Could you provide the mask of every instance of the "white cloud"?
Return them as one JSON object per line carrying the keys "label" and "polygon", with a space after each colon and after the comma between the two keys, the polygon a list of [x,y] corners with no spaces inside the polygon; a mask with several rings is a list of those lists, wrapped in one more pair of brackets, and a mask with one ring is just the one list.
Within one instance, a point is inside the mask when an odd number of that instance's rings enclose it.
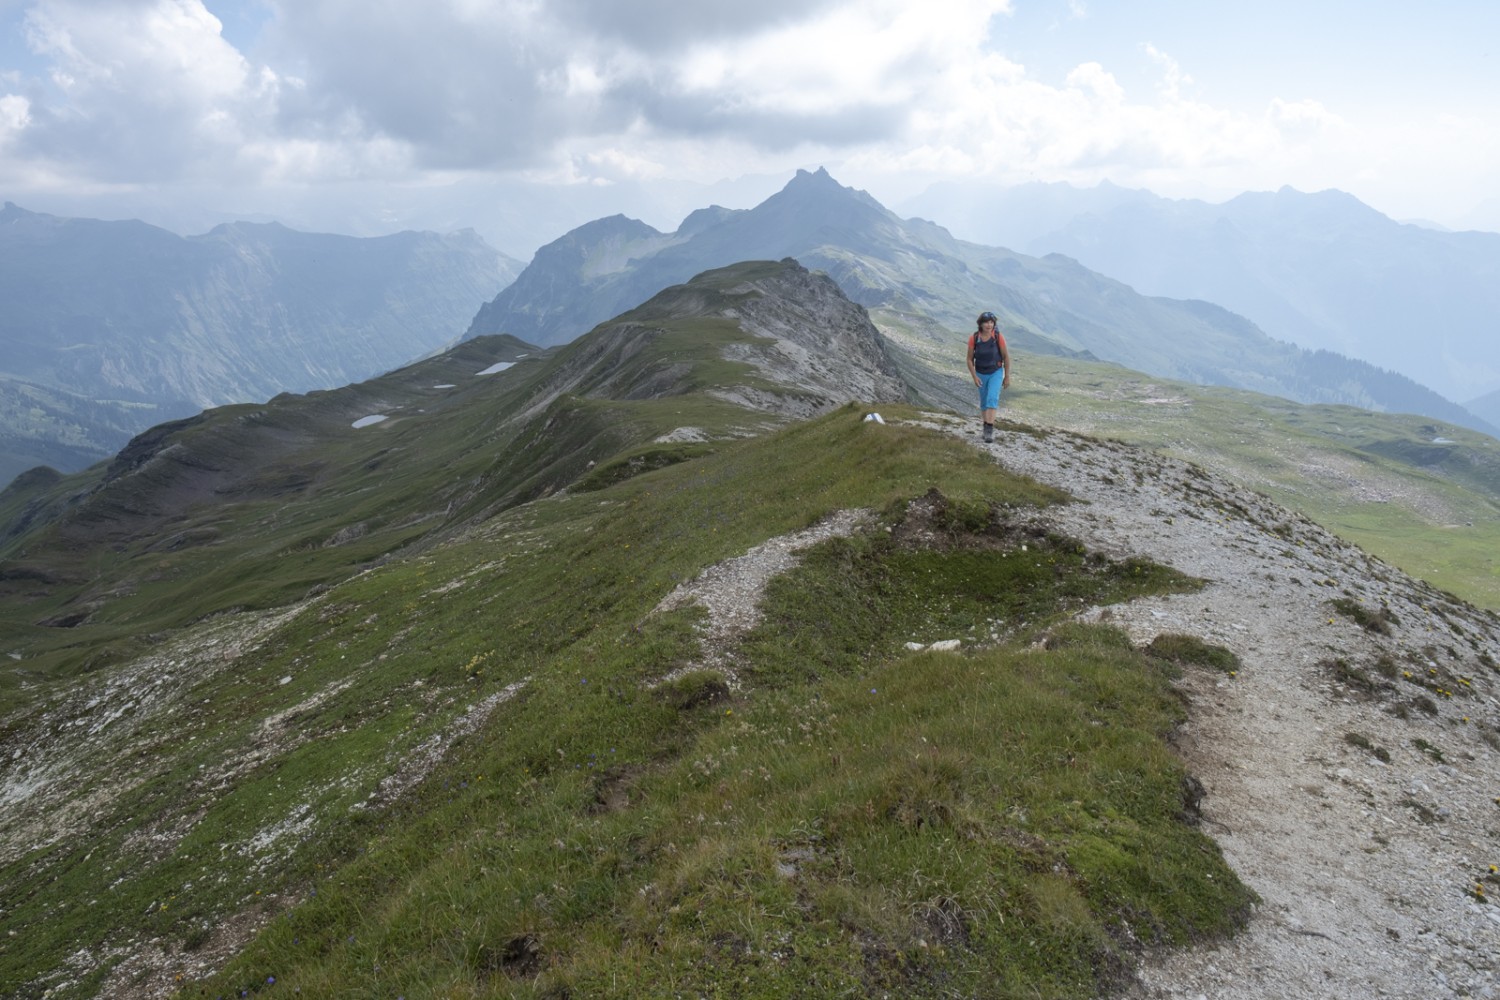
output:
{"label": "white cloud", "polygon": [[[238,51],[201,0],[28,0],[25,19],[28,43],[46,72],[0,65],[0,181],[23,187],[43,176],[49,185],[318,185],[333,182],[450,185],[458,178],[520,177],[574,184],[611,184],[680,178],[703,181],[826,163],[846,165],[860,179],[895,173],[1142,185],[1170,194],[1187,184],[1224,189],[1337,186],[1363,176],[1372,184],[1421,183],[1415,159],[1441,141],[1450,161],[1477,185],[1500,163],[1493,114],[1446,124],[1436,110],[1416,119],[1364,120],[1331,101],[1267,90],[1241,108],[1207,101],[1188,69],[1207,71],[1171,46],[1132,40],[1047,82],[996,53],[995,35],[1015,30],[1011,0],[699,0],[436,0],[410,4],[344,0],[240,0],[272,13],[255,44]],[[1083,0],[1068,0],[1068,23],[1085,39],[1099,34]],[[1141,83],[1121,52],[1142,56],[1156,78]],[[232,21],[229,0],[209,0]]]}
{"label": "white cloud", "polygon": [[1125,94],[1113,76],[1106,71],[1103,66],[1096,62],[1088,62],[1077,67],[1066,76],[1067,86],[1072,89],[1087,91],[1105,104],[1111,106],[1122,106],[1125,102]]}
{"label": "white cloud", "polygon": [[29,102],[26,98],[16,95],[8,95],[0,98],[0,136],[7,136],[24,128],[29,123]]}
{"label": "white cloud", "polygon": [[1165,100],[1174,101],[1180,99],[1182,86],[1193,82],[1191,77],[1183,73],[1177,60],[1148,42],[1144,47],[1148,56],[1163,69],[1163,77],[1158,86],[1158,91]]}
{"label": "white cloud", "polygon": [[43,0],[30,8],[24,21],[31,50],[51,60],[50,76],[28,88],[29,118],[16,138],[24,153],[96,179],[128,181],[171,178],[179,166],[230,156],[255,124],[259,104],[275,91],[275,77],[253,72],[246,60],[220,37],[220,23],[195,0]]}
{"label": "white cloud", "polygon": [[1312,100],[1288,101],[1278,98],[1271,101],[1265,120],[1282,136],[1293,141],[1310,139],[1333,130],[1345,129],[1348,125],[1340,117],[1330,112],[1319,102]]}

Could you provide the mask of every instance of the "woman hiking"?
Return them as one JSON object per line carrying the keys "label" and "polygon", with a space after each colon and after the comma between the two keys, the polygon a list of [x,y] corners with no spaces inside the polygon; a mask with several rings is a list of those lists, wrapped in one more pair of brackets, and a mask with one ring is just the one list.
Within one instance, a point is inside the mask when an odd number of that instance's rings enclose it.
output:
{"label": "woman hiking", "polygon": [[984,442],[992,442],[1001,391],[1010,384],[1011,363],[1006,342],[997,327],[997,318],[993,312],[985,311],[978,318],[976,331],[968,340],[967,365],[979,393],[979,404],[982,411]]}

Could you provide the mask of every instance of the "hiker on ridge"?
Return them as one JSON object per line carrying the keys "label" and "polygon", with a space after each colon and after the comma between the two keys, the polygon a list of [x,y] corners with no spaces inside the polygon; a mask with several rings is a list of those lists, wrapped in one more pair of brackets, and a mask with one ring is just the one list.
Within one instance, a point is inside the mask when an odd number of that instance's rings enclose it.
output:
{"label": "hiker on ridge", "polygon": [[992,442],[1001,391],[1010,385],[1011,362],[1005,338],[998,330],[997,319],[993,312],[985,311],[978,318],[976,331],[968,340],[967,365],[979,393],[979,404],[982,411],[984,442]]}

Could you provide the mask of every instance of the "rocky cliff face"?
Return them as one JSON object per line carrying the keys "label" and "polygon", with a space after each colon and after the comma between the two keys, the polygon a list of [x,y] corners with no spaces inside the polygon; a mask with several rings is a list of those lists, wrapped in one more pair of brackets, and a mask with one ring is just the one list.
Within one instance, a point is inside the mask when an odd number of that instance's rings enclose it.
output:
{"label": "rocky cliff face", "polygon": [[771,340],[771,345],[737,344],[728,355],[754,364],[768,379],[811,392],[823,400],[805,411],[793,409],[797,416],[807,416],[849,401],[873,402],[906,399],[905,387],[866,311],[848,300],[830,277],[785,260],[777,273],[760,283],[749,281],[725,290],[732,295],[756,291],[725,311],[728,316],[738,319],[746,331]]}
{"label": "rocky cliff face", "polygon": [[[618,320],[593,331],[588,339],[623,354],[634,351],[623,344],[653,338],[663,325],[681,321],[728,321],[746,334],[723,345],[721,358],[751,366],[758,378],[739,380],[709,390],[710,394],[750,409],[785,417],[808,418],[849,402],[895,401],[907,398],[905,385],[866,311],[848,299],[831,278],[788,259],[777,262],[750,262],[707,272],[682,285],[670,287]],[[563,391],[583,391],[590,395],[618,398],[657,397],[681,393],[680,373],[660,366],[644,372],[621,363],[581,370]]]}

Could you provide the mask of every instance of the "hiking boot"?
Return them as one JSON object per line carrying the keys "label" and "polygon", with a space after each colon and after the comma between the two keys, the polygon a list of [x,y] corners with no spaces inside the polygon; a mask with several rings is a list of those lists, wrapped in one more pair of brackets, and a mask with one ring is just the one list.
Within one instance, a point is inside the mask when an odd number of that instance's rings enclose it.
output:
{"label": "hiking boot", "polygon": [[985,424],[983,430],[983,438],[984,442],[989,443],[993,441],[994,431],[993,425]]}

